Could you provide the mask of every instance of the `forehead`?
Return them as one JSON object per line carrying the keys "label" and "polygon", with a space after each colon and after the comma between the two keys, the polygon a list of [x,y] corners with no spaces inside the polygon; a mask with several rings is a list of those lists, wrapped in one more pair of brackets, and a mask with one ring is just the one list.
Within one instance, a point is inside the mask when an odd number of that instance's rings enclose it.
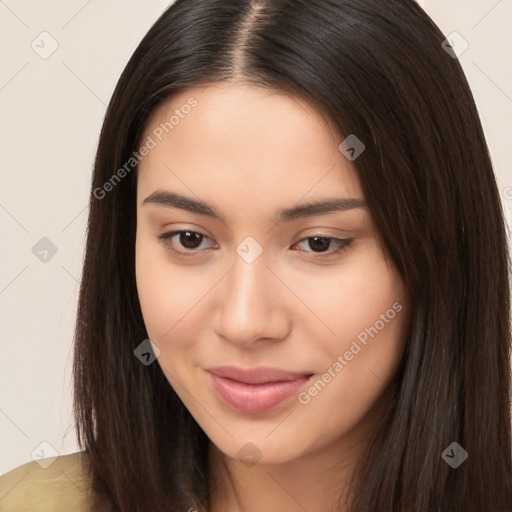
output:
{"label": "forehead", "polygon": [[225,203],[227,197],[239,206],[257,208],[260,202],[267,207],[271,201],[280,206],[319,196],[363,197],[354,166],[337,149],[342,140],[326,119],[304,100],[281,92],[243,84],[221,83],[183,90],[169,98],[154,111],[146,124],[143,140],[151,137],[156,144],[138,165],[138,195],[153,193],[157,189],[168,189],[210,198],[214,203],[217,196]]}

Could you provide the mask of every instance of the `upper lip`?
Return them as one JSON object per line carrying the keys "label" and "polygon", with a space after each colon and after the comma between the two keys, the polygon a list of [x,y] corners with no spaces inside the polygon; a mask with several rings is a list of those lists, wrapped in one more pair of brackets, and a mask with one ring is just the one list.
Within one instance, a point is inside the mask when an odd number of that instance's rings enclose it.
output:
{"label": "upper lip", "polygon": [[276,382],[289,381],[311,376],[311,373],[303,372],[296,373],[274,368],[260,366],[258,367],[245,369],[240,367],[230,366],[217,366],[205,369],[209,372],[217,376],[249,384],[260,384],[272,382]]}

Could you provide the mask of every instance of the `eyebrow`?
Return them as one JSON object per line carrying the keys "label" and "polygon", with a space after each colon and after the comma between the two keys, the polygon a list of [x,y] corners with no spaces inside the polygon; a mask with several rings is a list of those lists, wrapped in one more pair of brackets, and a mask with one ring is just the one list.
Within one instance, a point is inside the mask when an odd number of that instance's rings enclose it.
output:
{"label": "eyebrow", "polygon": [[[276,218],[278,223],[288,222],[296,219],[350,210],[360,208],[366,208],[367,204],[364,199],[356,198],[328,198],[294,206],[289,208],[278,210]],[[156,191],[143,200],[142,205],[151,204],[180,209],[217,219],[225,223],[224,217],[212,206],[205,202],[187,197],[176,193],[164,191]]]}

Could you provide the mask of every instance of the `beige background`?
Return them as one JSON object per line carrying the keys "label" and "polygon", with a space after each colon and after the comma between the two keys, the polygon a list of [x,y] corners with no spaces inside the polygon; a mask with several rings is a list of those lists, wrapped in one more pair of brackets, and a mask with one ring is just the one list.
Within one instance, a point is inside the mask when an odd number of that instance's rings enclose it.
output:
{"label": "beige background", "polygon": [[[33,453],[51,456],[50,444],[60,455],[77,450],[71,411],[71,365],[73,329],[83,250],[92,162],[106,105],[121,71],[140,40],[169,2],[162,0],[87,0],[58,1],[0,0],[0,41],[2,60],[0,68],[0,127],[1,153],[0,223],[2,242],[0,273],[0,316],[1,336],[0,379],[0,475],[30,460]],[[470,45],[460,58],[477,102],[490,147],[507,215],[512,222],[512,166],[509,151],[512,129],[512,75],[510,69],[511,54],[512,0],[426,0],[421,3],[446,35],[456,30]],[[32,247],[46,236],[58,251],[44,263],[33,254]],[[40,56],[57,45],[56,51],[45,59]]]}

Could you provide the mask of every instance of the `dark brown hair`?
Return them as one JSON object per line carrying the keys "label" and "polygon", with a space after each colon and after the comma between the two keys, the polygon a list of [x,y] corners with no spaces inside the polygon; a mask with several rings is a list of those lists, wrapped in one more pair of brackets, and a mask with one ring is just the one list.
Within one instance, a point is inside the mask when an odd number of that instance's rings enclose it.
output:
{"label": "dark brown hair", "polygon": [[[509,261],[504,220],[490,158],[473,97],[459,62],[441,47],[445,36],[414,0],[178,0],[163,13],[140,43],[121,76],[107,110],[99,142],[92,183],[85,259],[80,292],[74,356],[75,410],[80,448],[89,454],[93,488],[118,511],[209,509],[207,438],[173,390],[157,363],[145,367],[134,355],[134,350],[147,336],[139,304],[135,279],[136,171],[128,173],[105,193],[97,193],[136,151],[149,116],[160,103],[182,89],[230,79],[301,96],[329,118],[341,134],[355,134],[367,147],[354,164],[375,225],[411,296],[411,316],[406,348],[397,375],[393,402],[376,431],[357,473],[357,487],[351,512],[493,512],[511,510],[512,486],[510,401],[510,318]],[[468,451],[468,459],[455,470],[440,455],[454,441]]]}

